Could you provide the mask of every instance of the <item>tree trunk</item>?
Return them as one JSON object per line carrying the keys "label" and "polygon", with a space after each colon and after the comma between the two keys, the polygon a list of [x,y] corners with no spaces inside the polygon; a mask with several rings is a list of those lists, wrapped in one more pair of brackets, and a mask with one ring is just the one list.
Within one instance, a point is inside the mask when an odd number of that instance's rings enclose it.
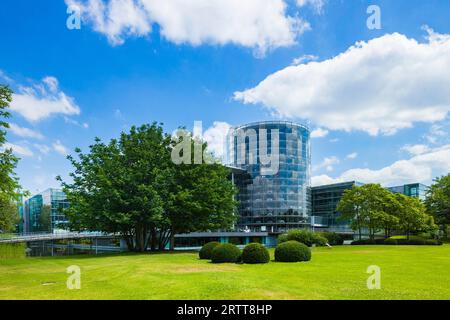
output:
{"label": "tree trunk", "polygon": [[158,242],[157,236],[157,232],[155,227],[154,226],[151,230],[151,251],[155,251],[157,246],[157,240]]}
{"label": "tree trunk", "polygon": [[174,251],[175,249],[175,233],[176,232],[172,231],[170,233],[170,251]]}
{"label": "tree trunk", "polygon": [[133,237],[129,235],[125,234],[124,237],[128,250],[132,252],[133,251],[135,250],[134,246]]}

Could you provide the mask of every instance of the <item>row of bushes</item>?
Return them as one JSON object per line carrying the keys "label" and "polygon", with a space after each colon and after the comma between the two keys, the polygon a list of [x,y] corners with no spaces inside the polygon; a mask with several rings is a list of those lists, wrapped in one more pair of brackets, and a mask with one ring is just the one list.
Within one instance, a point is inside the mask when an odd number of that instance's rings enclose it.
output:
{"label": "row of bushes", "polygon": [[333,246],[338,245],[343,245],[344,241],[343,237],[337,233],[329,232],[316,233],[310,230],[290,230],[288,233],[280,235],[278,238],[278,244],[289,241],[297,241],[304,244],[309,247],[314,245],[319,246],[324,246],[328,244]]}
{"label": "row of bushes", "polygon": [[441,245],[444,243],[443,242],[439,240],[429,239],[416,239],[418,238],[412,239],[397,239],[389,238],[387,239],[378,239],[370,240],[372,239],[358,240],[354,241],[350,244],[355,245]]}
{"label": "row of bushes", "polygon": [[[270,262],[270,255],[268,250],[262,244],[256,243],[251,243],[246,246],[242,252],[236,245],[228,243],[222,244],[215,242],[209,242],[202,247],[199,253],[199,259],[207,259],[214,263],[237,263],[242,262],[248,264],[264,264]],[[275,261],[280,262],[292,262],[309,261],[311,258],[311,251],[305,244],[291,240],[279,244],[275,250]]]}

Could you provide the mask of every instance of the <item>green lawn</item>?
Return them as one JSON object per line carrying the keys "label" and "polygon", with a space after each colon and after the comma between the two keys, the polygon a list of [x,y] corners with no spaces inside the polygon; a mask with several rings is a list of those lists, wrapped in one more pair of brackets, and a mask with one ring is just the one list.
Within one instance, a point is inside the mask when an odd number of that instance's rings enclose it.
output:
{"label": "green lawn", "polygon": [[[305,263],[271,263],[264,265],[245,265],[229,264],[215,265],[208,262],[198,260],[196,253],[154,254],[130,254],[110,256],[87,256],[47,258],[36,258],[0,261],[0,299],[450,299],[450,245],[442,246],[348,246],[313,249],[312,261]],[[81,290],[67,290],[66,285],[66,268],[71,265],[81,266]],[[382,273],[380,290],[368,290],[366,284],[367,277],[366,270],[369,265],[379,265]]]}

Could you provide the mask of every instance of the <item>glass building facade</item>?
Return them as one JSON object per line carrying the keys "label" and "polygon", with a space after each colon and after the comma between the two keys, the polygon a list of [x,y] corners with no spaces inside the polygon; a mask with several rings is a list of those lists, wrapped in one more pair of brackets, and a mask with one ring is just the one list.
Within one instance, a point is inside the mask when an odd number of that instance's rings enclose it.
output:
{"label": "glass building facade", "polygon": [[260,122],[232,128],[228,135],[228,157],[227,162],[230,166],[241,169],[243,173],[234,176],[234,182],[238,189],[239,213],[238,229],[256,232],[282,233],[289,229],[300,228],[306,225],[311,213],[310,188],[311,169],[310,132],[306,126],[290,122],[277,121]]}
{"label": "glass building facade", "polygon": [[62,212],[62,210],[69,207],[69,203],[65,194],[60,189],[48,189],[43,192],[32,197],[25,201],[24,209],[25,207],[26,225],[26,230],[29,232],[37,232],[41,231],[40,221],[40,216],[44,205],[50,206],[51,210],[51,230],[54,231],[60,229],[64,229],[64,224],[67,224],[67,219]]}
{"label": "glass building facade", "polygon": [[340,218],[341,214],[336,210],[338,204],[342,197],[345,190],[351,189],[354,185],[358,186],[362,186],[362,183],[353,181],[349,182],[346,182],[328,185],[319,186],[311,188],[312,200],[312,211],[315,218],[319,217],[321,221],[322,226],[326,227],[331,231],[345,232],[350,231],[349,221],[342,221]]}
{"label": "glass building facade", "polygon": [[418,183],[413,183],[415,184],[408,184],[400,186],[392,187],[387,188],[391,191],[391,192],[404,194],[404,195],[421,199],[421,200],[425,200],[426,194],[426,192],[428,188],[426,185]]}

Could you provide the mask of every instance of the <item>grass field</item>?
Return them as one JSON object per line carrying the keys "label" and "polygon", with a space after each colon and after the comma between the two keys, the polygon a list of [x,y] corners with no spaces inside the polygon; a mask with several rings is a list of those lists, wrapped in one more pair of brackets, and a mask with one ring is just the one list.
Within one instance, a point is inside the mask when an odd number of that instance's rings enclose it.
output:
{"label": "grass field", "polygon": [[[215,265],[205,261],[198,260],[196,253],[152,254],[126,254],[111,256],[92,256],[33,258],[17,260],[0,260],[0,299],[264,299],[450,299],[450,245],[442,246],[346,246],[330,248],[314,248],[312,262],[291,264],[271,262],[265,265],[245,265],[229,264]],[[66,268],[71,265],[78,265],[81,269],[81,290],[67,290],[66,285]],[[381,269],[381,290],[368,290],[366,284],[368,276],[366,272],[368,265],[378,265]]]}

